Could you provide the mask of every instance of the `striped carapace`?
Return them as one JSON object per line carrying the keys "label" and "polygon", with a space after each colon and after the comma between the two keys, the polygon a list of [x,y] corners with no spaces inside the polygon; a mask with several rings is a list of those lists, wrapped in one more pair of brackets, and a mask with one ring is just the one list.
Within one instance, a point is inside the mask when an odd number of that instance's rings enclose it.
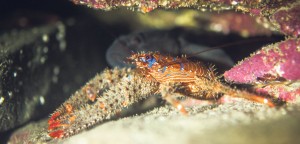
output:
{"label": "striped carapace", "polygon": [[184,96],[197,99],[214,100],[223,95],[228,95],[234,97],[238,97],[266,104],[270,106],[274,106],[271,100],[245,91],[234,89],[220,82],[219,78],[214,72],[212,68],[208,68],[200,62],[193,62],[184,57],[174,57],[162,55],[158,52],[134,53],[128,58],[136,67],[136,69],[126,68],[122,68],[108,69],[97,75],[84,86],[76,92],[53,113],[48,121],[48,132],[50,137],[55,138],[64,138],[75,134],[105,120],[117,115],[125,108],[151,95],[160,94],[162,98],[175,107],[183,114],[188,114],[181,102],[175,97],[180,96]]}

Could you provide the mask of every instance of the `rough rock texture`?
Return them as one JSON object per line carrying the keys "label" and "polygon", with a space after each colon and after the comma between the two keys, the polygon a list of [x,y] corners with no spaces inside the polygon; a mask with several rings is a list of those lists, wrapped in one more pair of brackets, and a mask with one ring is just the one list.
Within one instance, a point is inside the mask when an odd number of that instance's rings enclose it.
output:
{"label": "rough rock texture", "polygon": [[248,58],[242,61],[230,70],[224,73],[225,80],[236,82],[234,83],[253,83],[258,82],[260,78],[265,78],[263,77],[271,76],[283,78],[287,80],[300,80],[300,72],[298,68],[298,64],[300,63],[300,48],[299,50],[300,43],[300,39],[287,39],[287,40],[273,44],[274,45],[269,45],[254,53]]}
{"label": "rough rock texture", "polygon": [[[13,12],[1,12],[0,21],[0,109],[0,129],[1,141],[5,141],[5,137],[7,137],[12,130],[31,120],[41,119],[42,117],[46,117],[53,111],[83,83],[96,73],[104,68],[105,64],[105,54],[103,51],[114,37],[106,37],[99,40],[103,33],[96,31],[103,26],[97,21],[82,16],[79,21],[69,18],[59,18],[59,16],[49,13],[44,13],[40,11],[21,10],[15,5],[17,10]],[[21,7],[32,4],[24,2]],[[68,5],[65,9],[72,10]],[[89,39],[82,38],[88,35]],[[39,5],[45,5],[44,1]],[[89,27],[84,26],[88,23]],[[52,5],[46,5],[48,8]]]}
{"label": "rough rock texture", "polygon": [[285,101],[294,102],[295,98],[300,96],[300,72],[298,66],[300,62],[300,52],[299,48],[300,44],[300,38],[291,38],[284,41],[269,45],[256,52],[249,57],[242,61],[234,67],[224,73],[224,78],[228,81],[236,83],[251,84],[255,86],[255,90],[260,93],[270,95]]}
{"label": "rough rock texture", "polygon": [[286,35],[290,35],[296,37],[300,35],[300,2],[298,1],[299,2],[287,8],[285,7],[282,8],[271,17],[271,21],[275,23],[282,33]]}
{"label": "rough rock texture", "polygon": [[46,125],[45,120],[40,122],[33,123],[15,132],[10,139],[10,143],[17,143],[21,142],[30,143],[44,142],[51,143],[105,143],[163,143],[172,143],[176,144],[183,143],[245,143],[249,144],[254,143],[294,143],[299,140],[298,134],[300,127],[298,123],[300,119],[299,113],[300,109],[300,105],[291,105],[279,108],[270,108],[264,105],[258,104],[241,99],[236,99],[234,103],[229,103],[218,105],[198,105],[189,108],[190,116],[183,116],[171,106],[163,106],[142,114],[105,122],[89,130],[66,139],[50,139],[46,136]]}
{"label": "rough rock texture", "polygon": [[[194,9],[181,9],[177,11],[173,10],[168,11],[160,9],[145,14],[126,10],[122,9],[118,9],[107,12],[97,11],[99,12],[96,17],[108,23],[114,23],[119,22],[124,23],[128,23],[130,28],[133,30],[157,29],[162,30],[174,28],[179,27],[183,27],[196,30],[193,32],[199,32],[203,30],[211,32],[221,33],[226,34],[231,34],[235,33],[240,35],[244,37],[271,35],[273,33],[278,33],[272,25],[268,24],[268,20],[263,17],[258,17],[252,16],[246,13],[242,13],[234,11],[214,12],[200,12]],[[111,17],[112,14],[115,17]]]}
{"label": "rough rock texture", "polygon": [[267,26],[271,28],[275,27],[279,31],[286,35],[297,36],[300,34],[300,14],[299,12],[300,2],[296,0],[283,0],[267,1],[235,0],[188,0],[190,1],[182,0],[177,1],[167,0],[115,0],[107,2],[108,1],[102,0],[97,1],[91,0],[73,0],[74,3],[79,4],[86,5],[97,9],[110,10],[117,7],[127,7],[130,9],[140,11],[146,13],[158,8],[172,9],[185,8],[193,8],[198,9],[204,11],[219,11],[231,9],[232,10],[236,10],[248,13],[252,15],[258,16],[261,18],[266,18],[266,21],[263,21],[263,25]]}
{"label": "rough rock texture", "polygon": [[52,57],[54,55],[59,55],[65,51],[65,41],[64,37],[65,33],[65,27],[61,22],[57,22],[22,30],[13,30],[9,32],[4,32],[0,37],[0,105],[0,133],[20,125],[35,117],[40,116],[35,109],[40,109],[40,113],[46,106],[45,102],[50,90],[54,90],[53,87],[57,82],[60,66]]}

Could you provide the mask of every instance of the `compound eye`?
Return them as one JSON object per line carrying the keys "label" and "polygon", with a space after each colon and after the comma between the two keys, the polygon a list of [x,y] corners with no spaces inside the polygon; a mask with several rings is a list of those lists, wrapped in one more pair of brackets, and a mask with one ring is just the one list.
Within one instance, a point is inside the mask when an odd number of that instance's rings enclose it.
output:
{"label": "compound eye", "polygon": [[145,60],[146,60],[148,64],[148,68],[151,68],[156,61],[156,59],[152,56],[154,55],[147,55],[145,56]]}
{"label": "compound eye", "polygon": [[147,60],[151,58],[150,57],[148,54],[146,57]]}

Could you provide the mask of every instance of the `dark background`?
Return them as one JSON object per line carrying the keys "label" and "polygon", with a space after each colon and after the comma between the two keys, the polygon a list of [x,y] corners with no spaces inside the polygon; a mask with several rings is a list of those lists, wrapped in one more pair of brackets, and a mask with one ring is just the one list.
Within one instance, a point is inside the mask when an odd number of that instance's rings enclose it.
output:
{"label": "dark background", "polygon": [[[36,110],[30,119],[32,121],[39,120],[46,117],[60,105],[76,90],[97,73],[104,69],[107,65],[105,58],[105,51],[117,36],[129,32],[125,27],[112,25],[106,25],[87,13],[90,9],[83,6],[77,6],[66,0],[18,0],[16,1],[7,0],[1,1],[0,8],[0,35],[6,34],[14,30],[18,31],[19,30],[29,29],[49,24],[56,21],[60,21],[65,24],[66,32],[65,40],[67,44],[66,50],[61,55],[51,51],[49,47],[48,60],[45,64],[37,69],[43,72],[42,70],[55,64],[60,67],[60,72],[58,76],[59,82],[56,84],[52,84],[47,88],[48,90],[47,95],[45,95],[45,105],[39,106],[41,105],[34,106]],[[21,120],[19,113],[26,113],[22,109],[29,105],[23,101],[29,95],[24,95],[26,90],[22,90],[11,99],[6,98],[5,101],[13,105],[14,110],[12,111],[15,121],[9,121],[15,123],[15,127],[0,133],[1,141],[3,144],[8,139],[10,134],[16,129],[30,122]],[[25,72],[29,75],[24,76],[24,79],[30,77],[30,80],[27,80],[27,87],[31,91],[35,91],[34,89],[41,89],[45,87],[30,87],[30,83],[42,83],[48,79],[42,80],[41,77],[37,76],[39,71],[34,70],[32,74]],[[2,81],[3,88],[9,88],[14,89],[14,84],[6,81]],[[9,106],[8,108],[5,102],[0,108],[4,113],[11,112]],[[21,65],[25,64],[26,59],[18,62]],[[29,49],[32,47],[23,46],[19,49]],[[11,54],[10,57],[16,57],[17,54]],[[4,89],[4,94],[6,94],[6,89]],[[28,44],[30,46],[36,44]],[[13,69],[14,65],[10,68]],[[6,123],[3,118],[4,124]]]}

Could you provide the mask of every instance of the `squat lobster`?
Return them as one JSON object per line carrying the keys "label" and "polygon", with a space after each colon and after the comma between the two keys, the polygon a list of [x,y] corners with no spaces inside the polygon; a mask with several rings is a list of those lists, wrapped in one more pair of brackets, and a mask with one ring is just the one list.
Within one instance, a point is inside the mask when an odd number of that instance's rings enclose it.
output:
{"label": "squat lobster", "polygon": [[110,70],[105,70],[101,74],[97,75],[65,102],[53,113],[48,121],[48,128],[49,136],[53,138],[64,138],[75,134],[106,119],[109,119],[114,116],[128,106],[138,102],[148,96],[155,94],[161,94],[163,99],[175,106],[180,112],[186,115],[188,113],[180,102],[173,96],[185,96],[194,98],[207,100],[211,99],[215,99],[225,94],[235,97],[239,97],[266,104],[272,107],[274,105],[270,99],[255,95],[247,92],[234,89],[221,83],[219,79],[215,74],[212,68],[207,68],[200,62],[193,62],[184,57],[178,57],[164,56],[157,52],[142,52],[133,54],[127,59],[135,65],[137,69],[121,69],[117,68]]}
{"label": "squat lobster", "polygon": [[142,74],[151,79],[153,79],[159,83],[159,91],[163,98],[177,108],[183,113],[186,114],[186,112],[181,104],[171,96],[179,95],[186,96],[198,99],[203,99],[207,100],[220,98],[219,97],[224,94],[227,94],[233,97],[240,97],[248,99],[254,101],[267,104],[272,107],[274,106],[274,103],[269,99],[249,93],[245,91],[236,90],[229,87],[221,83],[218,76],[217,77],[212,66],[208,68],[201,62],[195,62],[188,60],[185,56],[175,58],[171,56],[164,56],[157,52],[150,52],[146,53],[142,52],[143,53],[134,54],[128,58],[132,63],[136,65],[137,71],[141,71]]}

